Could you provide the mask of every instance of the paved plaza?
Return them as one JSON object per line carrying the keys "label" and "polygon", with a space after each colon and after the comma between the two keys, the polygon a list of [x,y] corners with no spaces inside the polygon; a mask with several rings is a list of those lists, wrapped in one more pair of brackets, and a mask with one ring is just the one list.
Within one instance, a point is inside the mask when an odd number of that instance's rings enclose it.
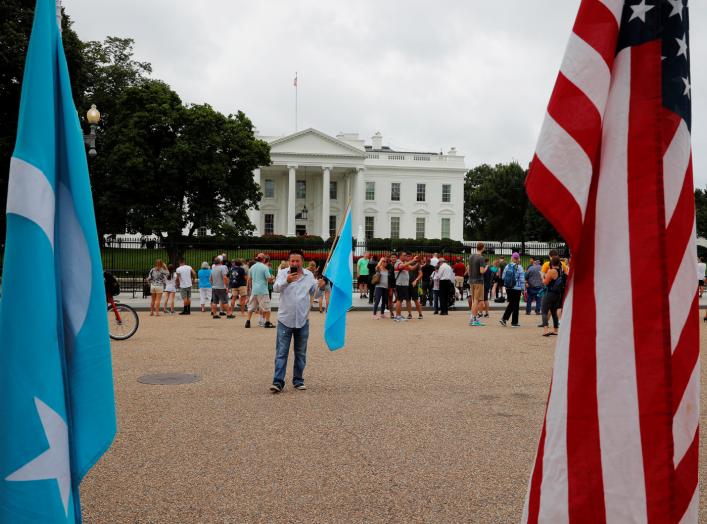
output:
{"label": "paved plaza", "polygon": [[[519,521],[548,393],[555,338],[541,338],[537,317],[521,315],[521,329],[503,328],[496,323],[501,313],[493,312],[486,328],[468,328],[464,311],[401,323],[371,319],[369,313],[349,313],[347,348],[331,354],[322,343],[323,315],[313,311],[306,374],[307,392],[292,389],[290,361],[286,390],[278,396],[268,392],[273,369],[275,330],[244,329],[242,319],[216,321],[198,312],[189,316],[150,317],[142,312],[139,332],[129,341],[112,343],[119,430],[114,444],[82,483],[82,501],[86,523],[387,522],[437,522],[510,523]],[[202,380],[188,385],[155,386],[137,382],[142,375],[167,372],[197,373]],[[701,446],[701,478],[707,478],[707,463]],[[700,522],[707,522],[707,507],[702,505]],[[701,345],[707,340],[707,331],[702,327]]]}

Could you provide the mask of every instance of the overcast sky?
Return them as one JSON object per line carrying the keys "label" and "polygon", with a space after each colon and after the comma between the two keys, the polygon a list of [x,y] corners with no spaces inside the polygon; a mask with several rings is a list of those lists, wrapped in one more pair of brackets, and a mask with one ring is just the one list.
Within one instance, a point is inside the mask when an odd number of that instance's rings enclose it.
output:
{"label": "overcast sky", "polygon": [[[384,145],[404,149],[437,151],[455,146],[466,158],[467,166],[516,160],[524,165],[529,163],[580,0],[463,0],[434,2],[415,0],[368,0],[325,2],[321,0],[141,0],[62,0],[81,40],[95,40],[110,35],[134,38],[137,59],[152,62],[154,76],[166,81],[188,103],[208,103],[225,113],[243,110],[265,136],[288,134],[295,130],[293,78],[299,72],[299,130],[312,126],[326,133],[357,132],[368,141],[375,131],[383,133]],[[707,2],[693,0],[691,10],[691,57],[693,80],[693,145],[696,186],[707,185],[707,73],[703,64],[707,63]]]}

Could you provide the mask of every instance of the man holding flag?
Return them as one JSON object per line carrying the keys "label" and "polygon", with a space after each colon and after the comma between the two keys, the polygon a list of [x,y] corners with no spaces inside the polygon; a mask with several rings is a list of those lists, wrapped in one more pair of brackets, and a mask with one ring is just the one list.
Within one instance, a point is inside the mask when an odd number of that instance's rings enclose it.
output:
{"label": "man holding flag", "polygon": [[310,298],[318,287],[323,288],[325,284],[323,279],[316,281],[314,275],[308,270],[303,267],[304,255],[301,250],[292,250],[289,254],[289,267],[279,270],[273,287],[273,291],[280,294],[276,343],[275,370],[272,384],[269,389],[274,393],[280,393],[284,389],[287,364],[291,340],[294,339],[293,387],[298,390],[306,390],[303,375],[306,362],[306,354],[309,331],[309,322],[308,317],[311,305]]}
{"label": "man holding flag", "polygon": [[[71,96],[71,87],[53,0],[38,0],[25,66],[16,145],[11,162],[7,207],[7,233],[3,272],[7,275],[24,274],[28,255],[49,263],[49,270],[37,272],[29,279],[5,279],[0,307],[0,417],[4,424],[0,437],[0,522],[28,523],[80,522],[79,484],[84,476],[110,445],[116,430],[111,363],[103,275],[82,133]],[[46,297],[41,317],[25,313],[35,308],[37,297]]]}

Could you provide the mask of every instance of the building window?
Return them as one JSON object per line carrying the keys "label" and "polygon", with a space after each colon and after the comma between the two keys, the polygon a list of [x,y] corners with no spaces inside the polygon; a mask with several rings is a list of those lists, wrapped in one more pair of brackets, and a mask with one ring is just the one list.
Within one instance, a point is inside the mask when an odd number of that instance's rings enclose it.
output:
{"label": "building window", "polygon": [[305,224],[296,224],[296,236],[305,236],[307,233]]}
{"label": "building window", "polygon": [[207,236],[207,228],[204,226],[197,228],[197,236],[199,237],[203,237]]}
{"label": "building window", "polygon": [[299,199],[305,199],[306,197],[306,181],[304,180],[297,180],[296,183],[296,198]]}
{"label": "building window", "polygon": [[426,198],[426,185],[424,184],[417,184],[417,196],[416,201],[419,202],[425,202]]}
{"label": "building window", "polygon": [[450,238],[450,225],[451,219],[449,218],[442,218],[441,221],[441,238],[443,239],[447,238]]}
{"label": "building window", "polygon": [[365,185],[365,199],[369,201],[375,200],[375,182],[366,182]]}
{"label": "building window", "polygon": [[447,203],[451,202],[451,184],[443,184],[442,187],[442,201],[443,203]]}
{"label": "building window", "polygon": [[264,234],[274,234],[274,214],[265,214],[264,217]]}
{"label": "building window", "polygon": [[336,235],[336,216],[334,215],[330,215],[329,218],[329,237],[333,239]]}
{"label": "building window", "polygon": [[264,197],[267,198],[274,198],[275,196],[275,185],[274,180],[270,179],[266,179],[264,183]]}
{"label": "building window", "polygon": [[402,184],[395,182],[391,183],[391,201],[400,201],[401,185]]}
{"label": "building window", "polygon": [[400,217],[395,216],[390,218],[390,239],[400,239]]}
{"label": "building window", "polygon": [[337,181],[330,181],[330,187],[329,189],[330,195],[329,195],[331,200],[337,200],[337,196],[338,188]]}
{"label": "building window", "polygon": [[365,236],[366,240],[369,240],[374,238],[374,217],[372,216],[366,216],[365,219]]}
{"label": "building window", "polygon": [[417,217],[416,220],[416,239],[420,240],[425,238],[425,218],[423,217]]}

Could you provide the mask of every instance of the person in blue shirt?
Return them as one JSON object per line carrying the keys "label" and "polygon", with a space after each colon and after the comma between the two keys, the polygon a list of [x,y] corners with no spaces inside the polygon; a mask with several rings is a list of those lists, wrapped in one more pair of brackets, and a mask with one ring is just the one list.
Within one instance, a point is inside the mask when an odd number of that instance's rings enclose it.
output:
{"label": "person in blue shirt", "polygon": [[501,325],[505,327],[509,319],[511,319],[511,327],[519,327],[519,307],[521,295],[525,286],[525,275],[524,270],[520,262],[520,256],[516,251],[512,255],[511,261],[504,269],[502,275],[502,283],[506,289],[506,293],[508,300],[508,304],[501,320],[499,321]]}
{"label": "person in blue shirt", "polygon": [[210,282],[211,270],[208,262],[204,261],[201,265],[201,268],[198,272],[198,278],[200,297],[200,303],[201,311],[204,312],[206,303],[210,305],[212,296],[212,287]]}

